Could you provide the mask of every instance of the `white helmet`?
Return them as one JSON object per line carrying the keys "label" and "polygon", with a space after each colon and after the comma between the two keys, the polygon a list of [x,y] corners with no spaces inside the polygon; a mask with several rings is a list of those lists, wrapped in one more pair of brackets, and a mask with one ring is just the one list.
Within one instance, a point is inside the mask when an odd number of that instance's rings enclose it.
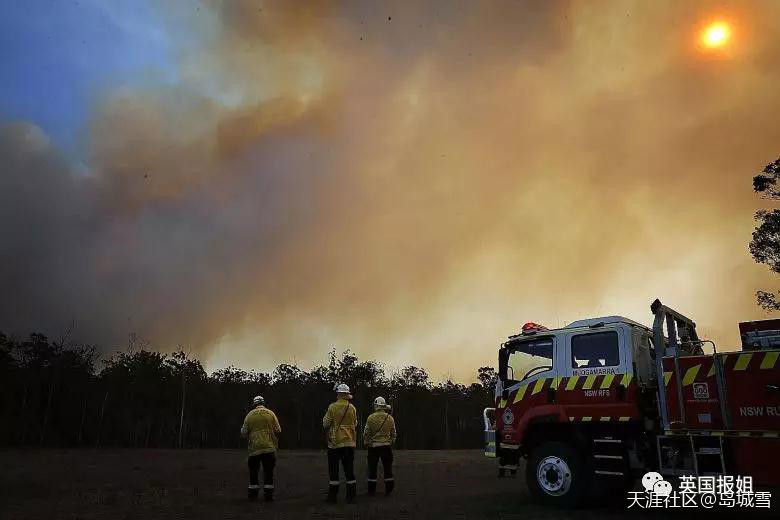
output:
{"label": "white helmet", "polygon": [[386,402],[384,398],[380,396],[380,397],[375,398],[374,403],[374,407],[377,408],[382,408],[386,407]]}
{"label": "white helmet", "polygon": [[338,384],[334,389],[337,393],[344,394],[350,394],[350,389],[348,385],[341,383],[343,384]]}
{"label": "white helmet", "polygon": [[260,405],[264,405],[264,401],[265,402],[263,397],[258,395],[253,398],[253,405],[257,406]]}

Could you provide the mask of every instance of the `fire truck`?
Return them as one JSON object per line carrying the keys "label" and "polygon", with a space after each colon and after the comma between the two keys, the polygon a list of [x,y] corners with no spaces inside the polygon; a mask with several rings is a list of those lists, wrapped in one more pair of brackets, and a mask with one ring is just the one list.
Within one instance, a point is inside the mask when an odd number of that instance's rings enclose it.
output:
{"label": "fire truck", "polygon": [[655,319],[652,328],[620,316],[584,319],[554,330],[530,323],[502,344],[499,351],[499,377],[495,393],[495,407],[484,409],[486,455],[498,459],[500,476],[516,474],[521,457],[525,459],[526,482],[532,495],[540,501],[566,507],[576,506],[594,492],[594,486],[631,488],[638,477],[652,470],[669,477],[723,475],[752,476],[755,486],[779,486],[780,478],[780,319],[741,323],[742,350],[718,353],[713,342],[699,339],[694,321],[655,300],[650,307]]}

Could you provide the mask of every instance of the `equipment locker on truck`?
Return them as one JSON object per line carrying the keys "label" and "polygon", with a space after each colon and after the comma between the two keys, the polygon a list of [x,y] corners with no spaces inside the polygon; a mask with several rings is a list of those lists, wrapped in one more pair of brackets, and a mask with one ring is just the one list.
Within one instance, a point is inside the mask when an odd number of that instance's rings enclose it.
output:
{"label": "equipment locker on truck", "polygon": [[695,322],[655,300],[650,307],[655,319],[652,329],[626,318],[613,316],[581,320],[559,329],[548,329],[531,322],[500,346],[495,408],[485,409],[486,455],[499,460],[499,475],[517,471],[519,458],[526,458],[526,478],[532,495],[544,502],[566,506],[578,505],[598,480],[625,489],[648,470],[666,475],[751,475],[757,485],[780,486],[777,468],[780,458],[780,320],[740,323],[743,351],[717,353],[712,342],[698,339]]}

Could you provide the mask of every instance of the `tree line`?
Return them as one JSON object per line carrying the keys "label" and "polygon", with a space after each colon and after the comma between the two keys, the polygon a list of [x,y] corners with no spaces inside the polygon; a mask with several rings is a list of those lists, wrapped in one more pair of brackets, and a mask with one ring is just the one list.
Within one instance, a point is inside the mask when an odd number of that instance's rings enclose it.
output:
{"label": "tree line", "polygon": [[497,374],[491,367],[478,369],[478,383],[465,385],[449,381],[433,383],[424,369],[410,365],[390,374],[377,361],[361,361],[348,350],[339,355],[332,349],[329,364],[306,371],[292,364],[279,364],[271,373],[248,371],[232,366],[207,374],[199,360],[181,351],[165,354],[145,348],[135,348],[133,337],[127,349],[101,361],[95,347],[51,340],[42,334],[33,334],[21,341],[0,333],[0,445],[149,447],[154,448],[239,448],[245,445],[238,432],[254,395],[262,395],[278,416],[283,430],[280,440],[282,449],[321,448],[325,443],[320,421],[328,404],[334,399],[333,386],[342,382],[351,386],[359,419],[358,442],[362,442],[362,425],[373,409],[373,399],[380,394],[390,400],[399,430],[398,449],[476,448],[483,444],[482,409],[493,401],[492,394]]}

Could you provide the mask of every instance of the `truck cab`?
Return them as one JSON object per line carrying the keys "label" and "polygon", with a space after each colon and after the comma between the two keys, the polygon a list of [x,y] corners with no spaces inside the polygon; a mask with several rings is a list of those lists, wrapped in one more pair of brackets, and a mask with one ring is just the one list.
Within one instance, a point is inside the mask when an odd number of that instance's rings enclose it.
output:
{"label": "truck cab", "polygon": [[[629,428],[641,430],[648,412],[653,415],[652,402],[645,397],[655,382],[651,329],[622,316],[607,316],[577,321],[557,330],[526,323],[520,334],[511,336],[499,348],[499,380],[496,387],[494,421],[486,426],[494,443],[487,445],[491,455],[499,458],[499,476],[516,472],[521,458],[537,459],[544,469],[527,477],[532,493],[543,500],[559,502],[577,501],[586,493],[573,478],[574,471],[562,455],[566,452],[592,451],[594,439],[614,439],[618,430]],[[618,458],[603,458],[597,466],[587,462],[597,474],[623,475],[627,472],[622,455]]]}
{"label": "truck cab", "polygon": [[[499,459],[499,476],[517,473],[521,459],[525,459],[526,480],[533,496],[544,502],[567,506],[576,504],[592,493],[594,483],[624,489],[645,472],[656,471],[664,475],[686,475],[752,473],[769,484],[778,479],[769,472],[756,472],[753,453],[771,454],[780,461],[780,399],[780,350],[768,350],[758,353],[717,353],[705,354],[702,347],[709,342],[698,339],[694,322],[656,300],[650,307],[655,317],[652,329],[622,316],[609,316],[576,321],[556,330],[528,322],[519,334],[510,336],[499,348],[499,367],[494,406],[485,410],[486,455]],[[754,344],[778,349],[772,331],[748,331],[742,335]]]}
{"label": "truck cab", "polygon": [[639,419],[637,388],[639,384],[649,386],[654,380],[652,359],[651,330],[620,315],[578,321],[559,329],[553,330],[534,328],[509,338],[499,350],[499,382],[496,389],[497,406],[504,412],[497,416],[499,439],[504,446],[516,445],[522,449],[523,439],[527,429],[538,423],[600,422],[625,422]]}

